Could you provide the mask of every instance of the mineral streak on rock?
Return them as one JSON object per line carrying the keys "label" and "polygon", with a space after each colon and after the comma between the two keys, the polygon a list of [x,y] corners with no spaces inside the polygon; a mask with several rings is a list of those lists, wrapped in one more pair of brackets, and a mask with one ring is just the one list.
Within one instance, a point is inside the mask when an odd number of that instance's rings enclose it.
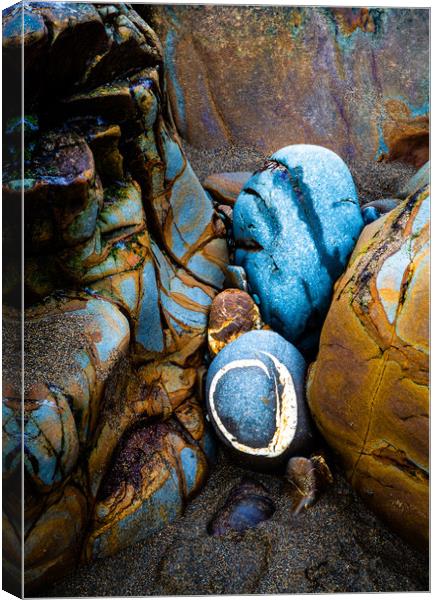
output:
{"label": "mineral streak on rock", "polygon": [[315,421],[330,445],[341,455],[349,480],[366,502],[400,534],[414,544],[424,548],[428,545],[429,391],[429,228],[430,198],[427,186],[406,199],[396,208],[364,229],[345,272],[336,285],[333,300],[322,331],[319,354],[308,375],[308,400]]}
{"label": "mineral streak on rock", "polygon": [[176,430],[168,422],[151,425],[143,425],[132,432],[128,432],[118,448],[107,476],[101,487],[94,512],[90,535],[86,542],[84,550],[87,560],[104,557],[112,554],[121,548],[156,532],[182,512],[185,503],[201,484],[207,469],[207,460],[198,445],[185,439],[184,435]]}
{"label": "mineral streak on rock", "polygon": [[275,507],[273,502],[269,496],[266,488],[260,483],[249,478],[245,478],[231,490],[224,504],[212,519],[208,525],[208,531],[210,535],[216,536],[220,536],[233,531],[238,532],[242,532],[250,528],[255,527],[260,523],[270,518],[275,513]]}
{"label": "mineral streak on rock", "polygon": [[265,156],[290,143],[320,144],[333,150],[347,161],[404,160],[420,167],[428,158],[429,73],[428,69],[429,25],[428,13],[424,10],[364,8],[217,6],[189,6],[141,8],[149,17],[162,41],[167,71],[168,89],[177,127],[184,139],[198,148],[217,148],[235,144],[259,149]]}
{"label": "mineral streak on rock", "polygon": [[[200,382],[210,305],[224,281],[227,261],[226,232],[209,195],[204,191],[186,159],[175,129],[166,97],[161,46],[153,30],[129,5],[56,2],[33,2],[6,10],[3,21],[3,45],[6,57],[18,65],[21,54],[21,28],[24,17],[25,140],[23,181],[19,149],[22,119],[16,114],[7,114],[3,192],[6,205],[16,205],[24,188],[26,252],[25,269],[26,330],[25,417],[26,528],[25,561],[26,590],[58,577],[79,561],[106,555],[154,531],[176,516],[206,479],[208,457],[213,455],[213,442],[205,426],[199,399]],[[19,387],[10,367],[5,384],[4,421],[6,481],[12,481],[19,469]],[[7,547],[16,548],[13,526],[19,520],[11,504],[6,505]],[[140,473],[132,458],[144,441]],[[13,212],[8,210],[5,228],[13,237]],[[7,285],[10,294],[20,282],[12,273]]]}
{"label": "mineral streak on rock", "polygon": [[214,356],[227,344],[236,339],[244,333],[253,330],[265,328],[258,308],[250,296],[246,292],[235,289],[226,289],[215,297],[211,307],[209,319],[208,334],[208,344],[211,355]]}

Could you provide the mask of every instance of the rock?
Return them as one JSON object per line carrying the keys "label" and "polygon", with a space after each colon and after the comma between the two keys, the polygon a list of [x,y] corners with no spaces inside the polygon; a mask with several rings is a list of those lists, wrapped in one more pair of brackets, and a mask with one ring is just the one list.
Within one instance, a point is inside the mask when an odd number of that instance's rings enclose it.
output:
{"label": "rock", "polygon": [[257,525],[271,517],[275,511],[274,503],[268,495],[266,488],[261,484],[245,477],[240,483],[231,490],[223,506],[212,519],[208,525],[208,531],[212,536],[219,536],[224,535],[230,531],[242,532]]}
{"label": "rock", "polygon": [[84,551],[87,561],[108,556],[128,545],[145,538],[158,531],[181,513],[186,502],[199,488],[204,481],[207,471],[207,461],[201,449],[194,443],[189,443],[168,424],[160,423],[153,425],[146,425],[128,433],[118,446],[112,465],[105,480],[101,486],[94,513],[90,536],[86,542]]}
{"label": "rock", "polygon": [[371,201],[366,203],[362,205],[362,212],[367,208],[375,208],[380,214],[384,214],[392,210],[397,207],[400,202],[400,199],[390,198],[382,198],[382,199]]}
{"label": "rock", "polygon": [[308,375],[308,400],[312,414],[323,436],[342,458],[349,480],[367,503],[398,533],[413,544],[426,548],[428,543],[429,379],[429,229],[430,201],[428,187],[405,200],[396,208],[364,229],[344,274],[336,284],[333,300],[322,331],[319,354]]}
{"label": "rock", "polygon": [[265,322],[304,352],[310,353],[316,350],[320,329],[330,303],[334,283],[342,272],[363,226],[363,222],[352,177],[345,163],[329,149],[308,145],[297,145],[284,148],[273,155],[263,168],[248,181],[235,204],[233,216],[235,244],[235,263],[245,269],[251,292],[258,296],[261,315]]}
{"label": "rock", "polygon": [[[21,457],[21,398],[19,318],[9,319],[4,376],[4,460],[6,543],[13,557],[19,545],[15,531],[20,531],[22,514],[17,514],[16,495],[20,493],[21,458],[25,469],[25,593],[44,586],[81,562],[111,553],[162,528],[181,511],[205,482],[209,462],[214,460],[214,441],[205,423],[201,400],[210,303],[223,285],[227,264],[226,229],[186,158],[173,123],[165,91],[161,48],[155,33],[129,5],[39,2],[8,8],[3,19],[3,45],[9,72],[21,68],[21,24],[26,22],[24,76],[26,91],[25,117],[19,116],[20,101],[7,103],[3,189],[7,249],[14,249],[14,264],[7,276],[5,311],[21,306],[21,257],[19,253],[21,192],[25,197],[24,221],[26,242],[24,278],[26,311],[24,422],[25,456]],[[21,589],[21,574],[9,557],[6,575]],[[22,179],[20,142],[25,130],[24,175]],[[130,457],[140,455],[141,469]],[[124,489],[131,495],[119,504]]]}
{"label": "rock", "polygon": [[382,215],[387,213],[397,207],[400,202],[400,199],[390,198],[384,198],[368,202],[362,205],[361,209],[363,219],[366,225],[377,219]]}
{"label": "rock", "polygon": [[224,347],[211,363],[206,379],[206,398],[209,417],[219,438],[236,456],[245,461],[252,467],[267,469],[276,467],[292,455],[311,445],[312,433],[304,397],[305,361],[296,349],[275,332],[267,331],[250,331]]}
{"label": "rock", "polygon": [[415,193],[430,183],[430,163],[428,160],[417,172],[409,181],[398,193],[398,197],[403,199]]}
{"label": "rock", "polygon": [[184,514],[161,532],[120,552],[116,556],[97,561],[91,565],[83,565],[62,581],[45,589],[45,597],[104,596],[141,595],[146,590],[149,595],[270,594],[367,592],[429,591],[428,557],[406,544],[386,528],[353,491],[338,471],[334,481],[313,507],[295,516],[281,476],[263,474],[260,478],[276,508],[273,517],[241,533],[233,532],[220,536],[209,535],[206,527],[232,488],[238,486],[245,472],[222,452],[220,458],[201,494],[192,501]]}
{"label": "rock", "polygon": [[225,283],[229,285],[227,286],[239,289],[248,293],[248,283],[245,270],[243,267],[235,265],[229,265],[227,266]]}
{"label": "rock", "polygon": [[230,173],[221,173],[208,176],[203,183],[203,187],[210,192],[214,199],[218,202],[233,206],[238,196],[246,182],[252,177],[252,172],[232,172]]}
{"label": "rock", "polygon": [[178,130],[189,143],[198,148],[220,148],[234,145],[257,148],[265,156],[290,143],[318,144],[330,148],[349,163],[355,159],[370,163],[383,156],[388,160],[400,159],[423,164],[428,154],[429,69],[429,18],[427,12],[400,9],[269,6],[162,6],[138,8],[147,14],[161,39],[166,63],[169,95]]}
{"label": "rock", "polygon": [[290,494],[292,502],[294,514],[299,514],[301,510],[309,508],[315,504],[321,494],[327,486],[333,482],[333,477],[323,455],[313,455],[309,458],[303,457],[291,457],[287,464],[285,474],[285,479],[289,482]]}
{"label": "rock", "polygon": [[372,206],[362,207],[362,217],[365,224],[366,225],[378,219],[381,215],[381,214],[377,208]]}
{"label": "rock", "polygon": [[212,303],[209,319],[208,336],[208,342],[209,350],[212,356],[216,356],[227,344],[236,339],[241,335],[249,331],[263,328],[263,323],[260,316],[259,309],[248,294],[243,291],[235,289],[226,289],[215,297]]}

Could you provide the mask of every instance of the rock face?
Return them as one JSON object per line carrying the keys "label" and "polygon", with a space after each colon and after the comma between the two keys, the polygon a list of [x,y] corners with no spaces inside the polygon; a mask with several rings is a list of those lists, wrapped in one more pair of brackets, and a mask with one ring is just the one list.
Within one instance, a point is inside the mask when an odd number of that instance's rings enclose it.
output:
{"label": "rock face", "polygon": [[287,146],[271,156],[263,168],[246,183],[236,202],[233,213],[233,228],[235,240],[235,264],[245,268],[250,289],[258,296],[261,316],[267,324],[303,351],[313,351],[317,346],[319,331],[329,305],[334,283],[342,272],[363,226],[363,222],[354,183],[346,164],[333,152],[325,148],[309,145]]}
{"label": "rock face", "polygon": [[207,177],[203,183],[204,187],[213,197],[216,201],[228,205],[233,206],[238,196],[246,182],[249,180],[252,174],[251,172],[231,172],[229,173],[225,173],[213,174]]}
{"label": "rock face", "polygon": [[425,547],[428,543],[429,389],[429,226],[430,202],[428,188],[426,186],[402,202],[399,206],[364,229],[344,274],[336,284],[334,297],[322,331],[319,354],[309,373],[307,390],[310,408],[318,427],[331,446],[341,455],[349,480],[365,501],[399,533],[414,544]]}
{"label": "rock face", "polygon": [[[24,187],[26,255],[24,273],[26,310],[24,427],[25,447],[25,578],[27,590],[64,574],[79,561],[105,556],[157,530],[181,512],[187,501],[199,490],[207,475],[207,457],[212,450],[200,403],[200,386],[209,307],[224,281],[227,256],[225,229],[183,153],[167,103],[160,43],[152,29],[127,5],[40,2],[8,8],[3,17],[4,55],[17,65],[21,56],[21,27],[24,10],[26,116],[22,124],[18,113],[7,114],[3,198],[8,207],[19,204]],[[4,394],[4,458],[6,487],[20,477],[20,375],[14,371],[14,338],[5,331],[7,342]],[[12,501],[4,503],[11,576],[18,576],[12,563],[22,521]],[[19,287],[19,274],[11,273],[5,291],[6,305]],[[21,181],[19,143],[23,127],[25,136],[25,177]],[[17,319],[11,307],[6,325],[15,332]]]}
{"label": "rock face", "polygon": [[298,350],[276,333],[271,331],[252,331],[242,335],[221,350],[209,367],[206,383],[207,406],[210,419],[220,439],[239,458],[252,466],[267,469],[280,465],[292,454],[306,449],[312,443],[312,434],[304,394],[305,362]]}
{"label": "rock face", "polygon": [[141,8],[150,18],[163,43],[169,92],[178,130],[185,139],[197,147],[212,148],[235,144],[259,149],[265,156],[290,143],[311,143],[326,146],[342,156],[348,163],[358,157],[362,161],[402,159],[420,167],[428,158],[429,23],[428,11],[403,9],[252,6],[211,6],[157,6]]}

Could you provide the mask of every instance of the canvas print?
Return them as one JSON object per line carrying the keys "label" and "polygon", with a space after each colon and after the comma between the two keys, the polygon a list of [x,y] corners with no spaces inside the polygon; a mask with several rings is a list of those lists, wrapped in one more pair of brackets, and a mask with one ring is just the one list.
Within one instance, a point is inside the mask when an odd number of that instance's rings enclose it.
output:
{"label": "canvas print", "polygon": [[30,1],[3,10],[3,588],[18,597],[66,597],[428,591],[429,581],[429,9],[343,6],[240,5]]}

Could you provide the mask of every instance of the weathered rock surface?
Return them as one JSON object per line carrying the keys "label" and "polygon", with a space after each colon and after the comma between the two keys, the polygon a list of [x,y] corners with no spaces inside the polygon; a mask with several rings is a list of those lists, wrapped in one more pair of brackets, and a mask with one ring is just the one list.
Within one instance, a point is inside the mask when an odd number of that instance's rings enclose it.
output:
{"label": "weathered rock surface", "polygon": [[[175,130],[165,94],[161,47],[153,30],[125,3],[110,5],[37,2],[8,8],[4,16],[4,53],[12,60],[21,57],[21,24],[25,21],[25,180],[21,179],[19,146],[22,127],[18,113],[7,115],[3,200],[9,206],[19,203],[24,188],[26,252],[24,274],[26,311],[24,422],[25,450],[25,581],[27,591],[63,575],[79,561],[105,556],[156,531],[177,516],[205,481],[214,445],[204,421],[200,400],[208,312],[213,299],[222,286],[228,261],[224,226],[188,163]],[[20,477],[20,376],[13,368],[14,346],[9,344],[4,392],[5,486]],[[7,546],[14,557],[21,521],[12,500],[5,503]],[[21,280],[11,275],[7,292],[11,299]]]}
{"label": "weathered rock surface", "polygon": [[320,430],[328,442],[341,455],[348,478],[367,503],[399,533],[413,543],[426,548],[428,543],[429,471],[429,230],[430,200],[428,188],[424,187],[404,201],[396,208],[364,229],[344,274],[336,284],[333,300],[322,331],[319,354],[309,371],[307,391],[310,408]]}
{"label": "weathered rock surface", "polygon": [[398,197],[403,199],[407,197],[416,192],[423,187],[430,184],[430,162],[427,162],[422,166],[398,192]]}
{"label": "weathered rock surface", "polygon": [[210,310],[208,330],[208,342],[209,350],[212,356],[216,356],[226,345],[248,331],[266,328],[262,321],[258,307],[248,293],[238,289],[229,288],[217,295],[213,301]]}
{"label": "weathered rock surface", "polygon": [[213,174],[207,177],[203,183],[204,188],[209,191],[216,201],[233,206],[241,190],[252,174],[251,172],[233,172],[229,173],[225,173]]}
{"label": "weathered rock surface", "polygon": [[245,269],[250,290],[259,297],[259,308],[265,322],[304,352],[310,353],[316,350],[321,326],[329,306],[334,283],[344,269],[363,226],[363,222],[354,183],[347,165],[333,152],[325,148],[309,145],[296,145],[283,148],[274,154],[265,164],[245,185],[236,202],[233,213],[233,229],[236,249],[233,262]]}
{"label": "weathered rock surface", "polygon": [[360,161],[401,159],[420,167],[428,159],[429,25],[428,11],[403,9],[261,6],[155,6],[140,8],[150,18],[163,44],[169,93],[177,127],[183,138],[197,147],[212,148],[233,145],[258,148],[265,156],[288,144],[307,143],[324,145],[336,152],[349,163],[358,157]]}

